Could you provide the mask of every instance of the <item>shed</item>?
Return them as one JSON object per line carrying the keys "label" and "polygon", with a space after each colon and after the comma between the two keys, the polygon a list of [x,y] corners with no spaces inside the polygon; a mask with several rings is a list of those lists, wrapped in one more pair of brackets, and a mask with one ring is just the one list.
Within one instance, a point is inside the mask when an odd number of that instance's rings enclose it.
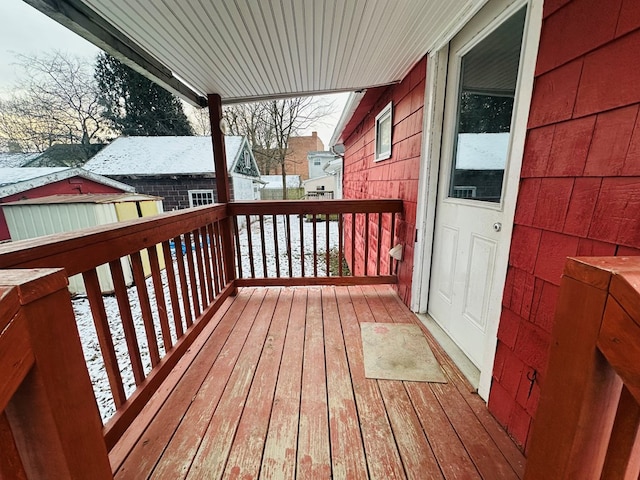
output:
{"label": "shed", "polygon": [[[137,218],[156,215],[162,211],[162,203],[160,198],[146,195],[127,193],[112,194],[55,195],[11,202],[1,205],[12,240],[24,240],[51,234],[66,232]],[[112,293],[114,288],[108,265],[103,265],[97,268],[102,293]],[[69,289],[72,294],[86,294],[82,277],[77,275],[69,278]],[[128,258],[121,259],[125,280],[129,286],[134,281]],[[151,274],[148,258],[143,251],[143,267],[146,275]],[[158,255],[163,269],[163,255]]]}
{"label": "shed", "polygon": [[[213,159],[213,150],[211,136],[181,136],[141,137],[119,137],[85,164],[84,168],[90,171],[134,186],[137,192],[164,197],[165,210],[174,210],[213,203],[217,201],[215,181],[216,174]],[[232,200],[254,200],[258,198],[258,187],[261,183],[259,170],[247,139],[242,136],[225,136],[225,146]]]}
{"label": "shed", "polygon": [[[135,191],[133,187],[100,175],[78,168],[55,167],[51,168],[43,167],[17,167],[0,167],[0,204],[4,203],[53,195],[84,194],[131,193]],[[1,209],[0,210],[0,241],[9,240],[11,237]]]}

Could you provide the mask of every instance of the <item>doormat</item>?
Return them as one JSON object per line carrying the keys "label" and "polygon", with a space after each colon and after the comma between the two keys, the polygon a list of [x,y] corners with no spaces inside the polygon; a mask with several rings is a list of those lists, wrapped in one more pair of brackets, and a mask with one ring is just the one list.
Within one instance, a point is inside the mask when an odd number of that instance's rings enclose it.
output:
{"label": "doormat", "polygon": [[361,323],[361,332],[364,358],[365,374],[367,378],[441,383],[448,383],[441,368],[433,354],[419,326],[410,324],[374,323]]}

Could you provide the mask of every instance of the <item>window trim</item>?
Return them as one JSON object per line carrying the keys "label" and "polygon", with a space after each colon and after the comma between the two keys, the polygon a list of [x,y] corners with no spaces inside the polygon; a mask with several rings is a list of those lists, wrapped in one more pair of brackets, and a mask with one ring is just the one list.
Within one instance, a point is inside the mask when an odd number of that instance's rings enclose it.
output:
{"label": "window trim", "polygon": [[[393,138],[392,136],[393,132],[393,102],[391,101],[381,110],[375,118],[374,157],[374,162],[385,160],[391,157]],[[390,130],[389,134],[390,138],[388,150],[383,151],[379,151],[379,143],[378,143],[380,127],[383,122],[389,119],[389,126]]]}
{"label": "window trim", "polygon": [[[193,198],[194,194],[211,194],[212,201],[211,204],[215,204],[215,193],[213,189],[197,189],[193,190],[188,190],[189,206],[191,208],[195,207],[194,206]],[[197,206],[201,206],[203,205],[199,205]]]}

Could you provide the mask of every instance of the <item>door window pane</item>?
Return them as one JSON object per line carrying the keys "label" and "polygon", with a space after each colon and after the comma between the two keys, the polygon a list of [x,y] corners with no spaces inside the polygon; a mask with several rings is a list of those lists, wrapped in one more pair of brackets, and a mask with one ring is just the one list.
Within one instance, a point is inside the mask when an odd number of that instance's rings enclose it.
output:
{"label": "door window pane", "polygon": [[511,122],[526,9],[521,9],[476,45],[462,57],[454,151],[454,161],[449,192],[450,197],[496,202],[501,200],[503,178],[508,152]]}

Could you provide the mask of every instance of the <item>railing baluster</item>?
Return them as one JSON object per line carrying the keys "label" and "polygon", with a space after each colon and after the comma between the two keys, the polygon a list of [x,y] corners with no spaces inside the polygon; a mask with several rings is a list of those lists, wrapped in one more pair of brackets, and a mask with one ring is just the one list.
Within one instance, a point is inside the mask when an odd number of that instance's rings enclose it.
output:
{"label": "railing baluster", "polygon": [[202,244],[202,248],[204,257],[203,260],[205,268],[206,285],[208,294],[208,299],[210,303],[213,300],[215,296],[212,274],[211,259],[210,251],[212,239],[209,237],[207,227],[203,226],[200,230],[200,235]]}
{"label": "railing baluster", "polygon": [[325,248],[326,264],[326,276],[330,276],[330,233],[329,228],[330,230],[330,214],[325,214],[325,230],[326,236]]}
{"label": "railing baluster", "polygon": [[276,277],[280,279],[280,269],[278,235],[277,229],[278,224],[277,217],[274,213],[273,217],[273,221],[274,243],[275,255],[276,273]]}
{"label": "railing baluster", "polygon": [[148,344],[148,348],[152,367],[155,367],[159,363],[160,359],[156,333],[154,328],[152,312],[150,304],[141,256],[139,252],[133,252],[131,256],[133,275],[140,306],[143,323]]}
{"label": "railing baluster", "polygon": [[214,229],[213,224],[208,224],[206,228],[207,228],[208,237],[210,242],[211,264],[211,272],[213,284],[213,299],[217,296],[221,290],[219,277],[217,257],[216,244],[216,237],[214,233]]}
{"label": "railing baluster", "polygon": [[128,351],[134,377],[136,385],[140,385],[144,380],[145,376],[141,358],[139,346],[134,324],[127,292],[127,288],[122,267],[121,260],[117,259],[109,263],[115,291],[116,298],[118,305]]}
{"label": "railing baluster", "polygon": [[192,243],[191,240],[191,232],[186,232],[184,236],[186,251],[187,264],[189,272],[189,285],[196,318],[200,316],[201,312],[197,287],[196,273],[195,266]]}
{"label": "railing baluster", "polygon": [[[394,211],[392,214],[391,212],[390,241],[390,248],[394,247],[395,238],[394,240],[395,230],[396,213]],[[393,269],[394,259],[390,257],[389,260],[389,275],[393,275]]]}
{"label": "railing baluster", "polygon": [[380,275],[382,252],[381,254],[382,244],[382,213],[378,213],[378,231],[377,248],[376,271],[376,275]]}
{"label": "railing baluster", "polygon": [[300,241],[300,246],[301,268],[301,277],[305,277],[305,263],[304,240],[304,226],[303,224],[304,214],[300,214],[298,218],[299,218]]}
{"label": "railing baluster", "polygon": [[365,219],[364,242],[364,276],[368,276],[368,268],[369,246],[369,213],[365,213]]}
{"label": "railing baluster", "polygon": [[169,289],[171,308],[176,334],[177,339],[181,338],[184,332],[182,322],[181,313],[176,282],[175,272],[169,242],[165,240],[162,244],[163,253],[165,264],[167,282]]}
{"label": "railing baluster", "polygon": [[356,275],[355,253],[356,247],[356,213],[351,213],[351,263],[352,275]]}
{"label": "railing baluster", "polygon": [[174,238],[175,251],[176,255],[176,263],[178,267],[178,272],[181,286],[182,300],[184,306],[186,327],[188,328],[193,324],[193,320],[190,297],[186,273],[186,269],[184,261],[182,238],[178,236]]}
{"label": "railing baluster", "polygon": [[249,254],[250,270],[251,278],[256,278],[255,273],[254,257],[253,248],[253,244],[251,228],[250,216],[246,214],[245,218],[246,224],[246,228],[248,240],[248,248]]}
{"label": "railing baluster", "polygon": [[[222,289],[224,285],[228,282],[228,277],[226,271],[226,265],[224,261],[223,254],[223,248],[222,243],[220,222],[215,222],[214,226],[214,230],[216,241],[216,259],[218,267],[219,274],[220,288]],[[240,265],[240,258],[237,263]],[[237,228],[237,222],[234,227]],[[241,270],[239,273],[242,274]]]}
{"label": "railing baluster", "polygon": [[[235,239],[237,256],[237,260],[238,278],[243,278],[242,265],[242,254],[240,242],[240,237],[238,225],[238,221],[237,216],[233,216],[234,235]],[[220,240],[218,225],[218,221],[215,225],[216,239],[216,245],[218,245]],[[223,284],[226,284],[226,275],[224,275],[224,268],[220,268],[218,271],[222,274],[220,278]],[[218,255],[216,255],[216,262],[221,262],[222,258]]]}
{"label": "railing baluster", "polygon": [[286,233],[287,256],[288,258],[288,275],[290,278],[293,277],[292,255],[291,234],[290,215],[287,214],[285,217]]}
{"label": "railing baluster", "polygon": [[100,347],[111,392],[116,408],[118,408],[126,401],[126,397],[112,337],[96,269],[92,269],[83,273],[84,283]]}
{"label": "railing baluster", "polygon": [[199,290],[202,308],[204,309],[209,302],[208,295],[207,296],[208,289],[205,278],[203,253],[202,251],[203,247],[202,244],[203,240],[201,238],[199,230],[194,230],[192,234],[195,250],[195,261],[197,266],[199,283]]}
{"label": "railing baluster", "polygon": [[316,216],[315,212],[312,216],[312,221],[313,253],[313,276],[316,277],[318,276],[317,271],[317,233]]}
{"label": "railing baluster", "polygon": [[263,275],[266,279],[268,277],[267,262],[266,244],[265,240],[264,221],[264,216],[260,214],[259,219],[259,223],[261,242],[262,257]]}
{"label": "railing baluster", "polygon": [[343,215],[341,212],[338,216],[338,276],[341,277],[343,276],[343,253],[344,255],[343,248]]}
{"label": "railing baluster", "polygon": [[152,279],[156,302],[156,309],[159,318],[165,352],[167,352],[171,349],[173,344],[170,330],[162,279],[156,246],[151,246],[147,251],[151,267]]}

